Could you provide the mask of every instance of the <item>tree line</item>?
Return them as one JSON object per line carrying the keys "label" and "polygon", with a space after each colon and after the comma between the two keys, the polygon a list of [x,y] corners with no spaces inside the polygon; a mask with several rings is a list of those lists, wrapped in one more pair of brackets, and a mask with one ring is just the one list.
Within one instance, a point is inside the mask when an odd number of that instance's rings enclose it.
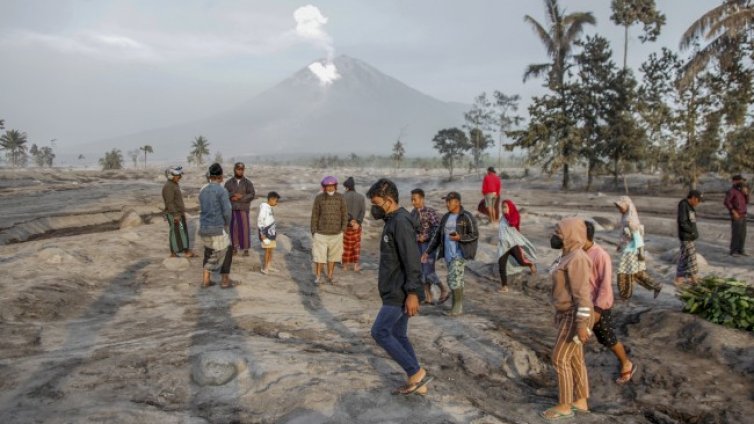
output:
{"label": "tree line", "polygon": [[[500,138],[500,148],[525,150],[529,163],[539,165],[546,173],[562,172],[562,189],[570,188],[573,166],[584,166],[587,171],[587,191],[591,188],[594,176],[609,174],[617,187],[621,175],[633,170],[659,172],[667,179],[696,187],[700,176],[707,172],[754,172],[754,124],[751,107],[754,100],[752,60],[754,56],[754,0],[726,0],[691,23],[680,39],[678,49],[665,48],[648,56],[636,72],[627,65],[629,32],[636,26],[641,25],[639,39],[642,43],[656,41],[667,19],[652,0],[611,0],[611,21],[624,29],[623,66],[614,63],[612,46],[602,34],[584,35],[586,27],[598,24],[591,12],[565,13],[556,0],[544,0],[546,20],[542,23],[527,14],[524,19],[544,46],[548,58],[546,62],[528,65],[522,80],[540,79],[547,92],[531,99],[528,122],[519,127],[524,120],[516,114],[519,97],[495,92],[491,100],[482,92],[466,114],[464,128],[441,129],[432,140],[451,176],[458,160],[469,154],[478,168],[486,150],[494,145],[491,135],[496,132]],[[512,141],[504,145],[503,137]]]}

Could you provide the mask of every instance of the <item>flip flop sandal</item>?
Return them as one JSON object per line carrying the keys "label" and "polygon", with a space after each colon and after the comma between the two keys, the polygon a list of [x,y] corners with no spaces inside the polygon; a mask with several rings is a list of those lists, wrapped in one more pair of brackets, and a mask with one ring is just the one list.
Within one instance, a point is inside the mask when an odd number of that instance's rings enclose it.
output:
{"label": "flip flop sandal", "polygon": [[450,296],[449,292],[445,297],[440,297],[437,303],[437,305],[441,305],[445,303],[450,297]]}
{"label": "flip flop sandal", "polygon": [[208,288],[214,285],[215,285],[215,283],[211,281],[207,283],[202,282],[201,287],[204,288]]}
{"label": "flip flop sandal", "polygon": [[592,412],[588,409],[584,409],[574,406],[576,405],[571,405],[571,409],[574,413],[579,414],[589,414]]}
{"label": "flip flop sandal", "polygon": [[632,364],[632,367],[630,371],[620,373],[620,378],[616,379],[616,383],[621,385],[626,384],[631,381],[632,378],[638,368],[637,364]]}
{"label": "flip flop sandal", "polygon": [[228,289],[236,286],[240,284],[239,282],[232,280],[231,280],[226,284],[221,284],[221,286],[219,286],[223,289]]}
{"label": "flip flop sandal", "polygon": [[538,414],[544,419],[548,421],[556,421],[564,419],[572,418],[576,415],[572,410],[567,413],[565,413],[552,409],[547,410],[543,411]]}
{"label": "flip flop sandal", "polygon": [[403,394],[401,393],[409,388],[409,386],[410,385],[406,384],[395,388],[391,390],[391,395],[398,395]]}
{"label": "flip flop sandal", "polygon": [[429,373],[425,373],[425,375],[423,379],[413,385],[407,386],[399,393],[403,395],[408,395],[413,394],[420,388],[424,387],[434,379],[434,377],[429,375]]}

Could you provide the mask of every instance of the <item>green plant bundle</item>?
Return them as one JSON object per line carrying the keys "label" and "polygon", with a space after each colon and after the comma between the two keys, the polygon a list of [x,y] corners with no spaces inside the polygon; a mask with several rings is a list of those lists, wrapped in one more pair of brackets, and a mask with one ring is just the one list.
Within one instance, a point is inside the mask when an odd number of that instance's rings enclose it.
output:
{"label": "green plant bundle", "polygon": [[733,278],[723,278],[715,276],[707,276],[698,284],[684,288],[679,291],[679,297],[684,304],[683,311],[692,314],[698,315],[711,322],[733,328],[754,331],[754,287],[749,286],[746,282],[739,281]]}

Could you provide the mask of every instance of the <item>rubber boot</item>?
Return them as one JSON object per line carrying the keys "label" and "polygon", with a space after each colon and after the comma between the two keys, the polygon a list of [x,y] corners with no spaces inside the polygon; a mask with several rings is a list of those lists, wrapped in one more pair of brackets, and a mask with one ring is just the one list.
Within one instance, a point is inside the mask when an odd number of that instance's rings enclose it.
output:
{"label": "rubber boot", "polygon": [[459,316],[463,314],[463,288],[453,290],[453,296],[452,294],[453,301],[452,308],[448,315],[449,316]]}

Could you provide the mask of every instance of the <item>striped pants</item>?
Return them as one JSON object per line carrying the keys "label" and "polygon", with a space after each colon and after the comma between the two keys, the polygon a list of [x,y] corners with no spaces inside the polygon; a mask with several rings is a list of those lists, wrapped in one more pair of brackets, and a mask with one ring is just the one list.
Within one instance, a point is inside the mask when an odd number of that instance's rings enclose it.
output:
{"label": "striped pants", "polygon": [[575,400],[589,397],[589,392],[587,371],[584,359],[583,345],[572,342],[575,332],[575,310],[566,312],[557,312],[556,317],[556,325],[558,329],[558,335],[552,355],[552,362],[555,368],[558,380],[559,404],[571,405]]}

